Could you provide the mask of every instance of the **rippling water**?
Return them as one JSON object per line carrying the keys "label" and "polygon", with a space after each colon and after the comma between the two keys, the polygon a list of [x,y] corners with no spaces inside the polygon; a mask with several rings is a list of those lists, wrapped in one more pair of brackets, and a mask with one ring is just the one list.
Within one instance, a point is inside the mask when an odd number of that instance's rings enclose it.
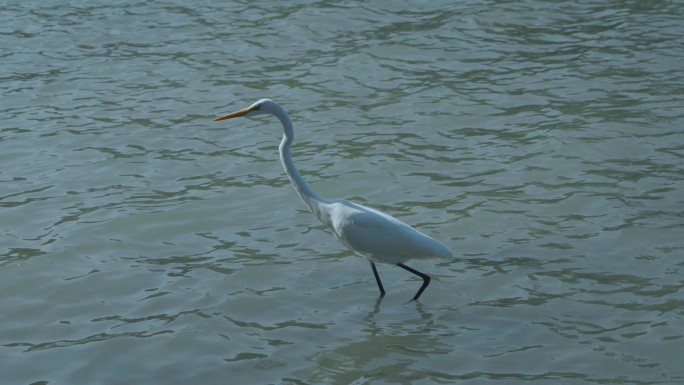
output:
{"label": "rippling water", "polygon": [[[684,72],[684,5],[678,1],[484,2],[288,2],[141,2],[16,1],[1,6],[0,249],[0,376],[7,384],[126,383],[362,384],[501,383],[678,383],[683,382],[684,268]],[[419,261],[409,264],[435,278],[419,303],[406,303],[421,282],[393,265],[378,266],[389,294],[381,302],[368,263],[344,250],[309,214],[286,180],[276,154],[282,129],[273,118],[211,123],[212,116],[246,106],[262,96],[277,100],[291,113],[298,134],[293,153],[304,176],[324,197],[347,198],[387,211],[448,244],[458,257],[450,262]]]}

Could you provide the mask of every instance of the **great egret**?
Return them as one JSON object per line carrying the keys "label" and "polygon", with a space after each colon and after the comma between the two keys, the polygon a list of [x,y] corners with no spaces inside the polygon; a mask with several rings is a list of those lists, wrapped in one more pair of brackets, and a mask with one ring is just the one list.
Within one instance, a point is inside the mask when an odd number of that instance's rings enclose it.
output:
{"label": "great egret", "polygon": [[394,264],[422,278],[423,284],[411,300],[417,300],[430,283],[430,276],[406,266],[403,262],[413,258],[436,258],[449,259],[454,257],[447,246],[389,215],[374,209],[344,200],[330,200],[322,198],[310,188],[298,171],[290,154],[290,148],[294,138],[293,124],[284,109],[270,99],[262,99],[243,109],[212,119],[218,121],[238,117],[271,114],[277,117],[283,125],[284,135],[279,147],[280,158],[286,173],[298,194],[314,214],[335,236],[339,240],[355,253],[368,259],[380,291],[380,298],[386,294],[374,262]]}

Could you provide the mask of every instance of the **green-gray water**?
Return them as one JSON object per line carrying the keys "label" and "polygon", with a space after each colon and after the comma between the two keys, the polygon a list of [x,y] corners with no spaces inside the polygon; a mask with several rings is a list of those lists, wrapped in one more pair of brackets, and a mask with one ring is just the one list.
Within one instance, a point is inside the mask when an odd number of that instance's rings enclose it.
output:
{"label": "green-gray water", "polygon": [[[684,3],[677,1],[364,2],[56,1],[11,1],[0,5],[0,384],[517,384],[671,384],[684,382],[684,75]],[[323,197],[349,199],[386,211],[449,245],[456,259],[408,263],[434,278],[419,303],[407,302],[421,281],[396,266],[378,265],[388,293],[382,302],[367,262],[349,253],[323,229],[292,190],[276,155],[282,131],[274,117],[211,123],[213,116],[244,107],[261,97],[273,98],[291,113],[297,133],[293,154],[303,175]]]}

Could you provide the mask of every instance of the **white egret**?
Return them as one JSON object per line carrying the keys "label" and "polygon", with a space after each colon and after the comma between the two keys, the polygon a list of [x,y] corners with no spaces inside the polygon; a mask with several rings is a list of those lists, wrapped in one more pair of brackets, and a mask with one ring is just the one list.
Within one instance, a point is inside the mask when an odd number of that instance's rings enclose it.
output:
{"label": "white egret", "polygon": [[424,282],[412,300],[417,300],[430,283],[430,277],[405,265],[405,261],[414,258],[422,259],[435,257],[445,259],[453,258],[452,252],[442,243],[416,230],[410,226],[391,216],[377,210],[344,200],[330,200],[322,198],[310,188],[298,171],[290,154],[290,148],[294,138],[293,124],[284,109],[272,100],[262,99],[248,107],[213,119],[217,121],[244,116],[248,117],[263,114],[275,115],[283,125],[284,135],[279,147],[280,158],[286,173],[299,196],[308,206],[314,215],[344,244],[353,252],[368,259],[382,297],[385,292],[374,262],[394,264],[422,278]]}

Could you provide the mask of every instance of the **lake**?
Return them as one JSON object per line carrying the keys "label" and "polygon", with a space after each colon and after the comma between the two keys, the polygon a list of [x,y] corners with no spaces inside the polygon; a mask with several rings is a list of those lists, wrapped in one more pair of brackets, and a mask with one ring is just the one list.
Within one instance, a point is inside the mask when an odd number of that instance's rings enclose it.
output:
{"label": "lake", "polygon": [[[323,2],[99,1],[11,1],[1,6],[0,245],[0,376],[6,384],[493,384],[671,384],[684,382],[684,214],[684,3],[675,1],[543,1]],[[282,128],[273,116],[212,122],[212,118],[247,106],[261,98],[272,98],[288,111],[296,127],[292,154],[304,178],[322,197],[347,199],[387,212],[448,245],[455,255],[453,260],[414,260],[406,264],[433,277],[418,302],[409,302],[422,280],[397,266],[378,264],[387,294],[381,301],[368,261],[349,252],[328,233],[296,195],[277,158]]]}

